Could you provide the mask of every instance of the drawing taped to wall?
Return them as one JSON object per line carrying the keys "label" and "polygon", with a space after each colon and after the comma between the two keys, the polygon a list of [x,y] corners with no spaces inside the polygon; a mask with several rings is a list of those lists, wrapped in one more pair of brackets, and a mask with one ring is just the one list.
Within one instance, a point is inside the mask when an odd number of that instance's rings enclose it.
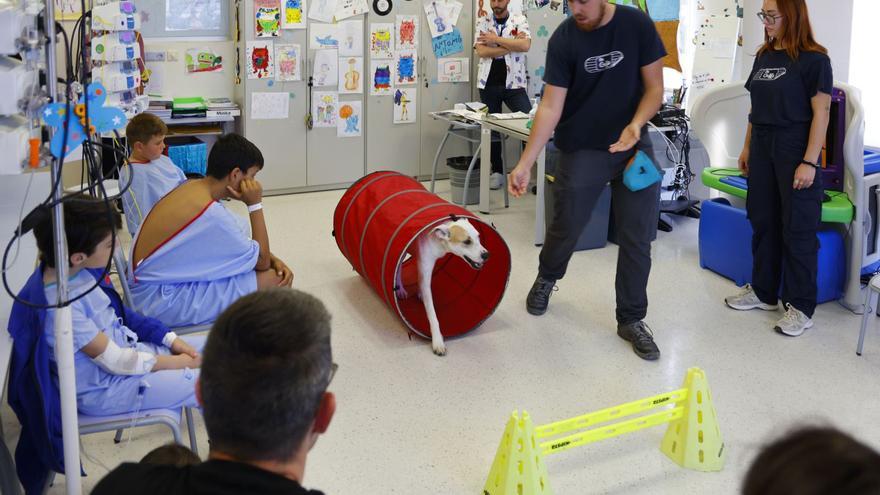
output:
{"label": "drawing taped to wall", "polygon": [[318,50],[314,52],[313,82],[314,86],[321,87],[336,87],[338,83],[338,59],[337,50],[334,49],[330,50]]}
{"label": "drawing taped to wall", "polygon": [[301,72],[301,46],[297,44],[275,44],[276,80],[281,81],[298,81],[302,79]]}
{"label": "drawing taped to wall", "polygon": [[254,0],[255,30],[257,37],[275,37],[279,36],[281,20],[281,13],[280,0]]}
{"label": "drawing taped to wall", "polygon": [[308,18],[318,21],[328,23],[333,22],[338,0],[313,0],[308,11]]}
{"label": "drawing taped to wall", "polygon": [[398,50],[416,49],[418,42],[418,17],[414,15],[397,15],[395,26],[396,48]]}
{"label": "drawing taped to wall", "polygon": [[284,0],[282,20],[282,29],[306,29],[306,0]]}
{"label": "drawing taped to wall", "polygon": [[339,62],[339,77],[340,93],[345,94],[358,94],[363,92],[363,84],[362,80],[363,68],[363,57],[340,57]]}
{"label": "drawing taped to wall", "polygon": [[335,49],[339,47],[340,31],[339,24],[331,24],[316,22],[312,22],[309,27],[309,39],[310,41],[309,48],[314,50],[331,48]]}
{"label": "drawing taped to wall", "polygon": [[370,54],[373,59],[388,59],[393,58],[394,54],[393,39],[394,23],[372,23],[370,26]]}
{"label": "drawing taped to wall", "polygon": [[416,97],[417,93],[417,88],[398,88],[394,90],[394,106],[393,123],[400,124],[415,123],[417,119]]}
{"label": "drawing taped to wall", "polygon": [[391,95],[393,90],[392,77],[392,60],[371,60],[370,75],[370,94],[374,96],[384,96]]}
{"label": "drawing taped to wall", "polygon": [[340,101],[337,122],[337,137],[357,137],[362,135],[362,105],[361,101]]}
{"label": "drawing taped to wall", "polygon": [[317,91],[313,93],[313,105],[312,114],[314,121],[313,126],[317,128],[321,127],[328,128],[332,128],[337,126],[337,116],[339,104],[338,99],[338,93],[334,92],[325,92]]}
{"label": "drawing taped to wall", "polygon": [[438,69],[437,76],[438,82],[469,82],[469,58],[442,58],[438,60]]}
{"label": "drawing taped to wall", "polygon": [[265,79],[274,77],[274,50],[272,41],[248,41],[246,45],[247,75],[247,79]]}
{"label": "drawing taped to wall", "polygon": [[364,48],[363,45],[363,21],[359,19],[339,22],[339,56],[362,56]]}
{"label": "drawing taped to wall", "polygon": [[186,50],[186,58],[185,60],[187,73],[214,72],[222,71],[223,67],[222,62],[222,57],[209,48],[191,48]]}
{"label": "drawing taped to wall", "polygon": [[411,50],[402,50],[397,52],[395,62],[396,76],[395,85],[407,85],[416,84],[417,80],[417,74],[416,65],[417,55],[415,51]]}

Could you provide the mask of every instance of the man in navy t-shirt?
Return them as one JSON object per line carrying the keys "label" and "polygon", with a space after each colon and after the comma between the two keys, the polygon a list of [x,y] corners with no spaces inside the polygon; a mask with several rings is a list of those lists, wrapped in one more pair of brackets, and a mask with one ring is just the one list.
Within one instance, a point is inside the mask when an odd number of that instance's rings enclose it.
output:
{"label": "man in navy t-shirt", "polygon": [[538,276],[527,298],[527,311],[537,316],[545,312],[556,281],[563,277],[575,246],[604,187],[611,182],[615,227],[619,248],[616,279],[616,315],[619,336],[630,342],[636,354],[647,360],[657,360],[660,354],[650,329],[643,321],[647,312],[646,286],[651,266],[650,247],[655,236],[659,212],[659,182],[635,192],[628,189],[622,181],[623,170],[638,148],[651,155],[645,126],[660,108],[663,93],[662,60],[666,53],[653,22],[647,15],[634,8],[616,6],[604,0],[569,0],[570,17],[561,24],[551,37],[547,52],[544,95],[535,118],[528,144],[517,166],[510,174],[509,190],[517,198],[527,191],[532,165],[552,135],[561,154],[556,173],[554,216],[548,227],[540,258]]}

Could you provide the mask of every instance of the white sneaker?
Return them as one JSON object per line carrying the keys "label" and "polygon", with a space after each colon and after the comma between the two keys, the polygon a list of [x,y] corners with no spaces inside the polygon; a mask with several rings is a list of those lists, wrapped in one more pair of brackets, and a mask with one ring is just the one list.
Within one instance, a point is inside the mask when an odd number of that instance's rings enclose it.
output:
{"label": "white sneaker", "polygon": [[786,311],[783,317],[779,320],[774,328],[778,332],[788,336],[796,337],[802,335],[806,329],[811,328],[813,324],[812,320],[799,310],[795,309],[791,304],[786,303]]}
{"label": "white sneaker", "polygon": [[490,190],[499,190],[502,186],[504,181],[504,177],[502,173],[492,173],[490,177]]}
{"label": "white sneaker", "polygon": [[740,288],[742,289],[739,294],[725,298],[725,302],[730,308],[738,310],[743,310],[760,309],[770,311],[778,310],[778,304],[771,305],[765,303],[760,300],[749,283]]}

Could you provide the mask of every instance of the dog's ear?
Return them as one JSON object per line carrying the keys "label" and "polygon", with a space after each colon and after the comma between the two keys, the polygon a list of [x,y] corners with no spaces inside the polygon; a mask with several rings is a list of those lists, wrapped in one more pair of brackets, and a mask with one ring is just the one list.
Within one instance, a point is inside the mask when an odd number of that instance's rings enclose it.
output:
{"label": "dog's ear", "polygon": [[432,231],[432,235],[437,239],[445,241],[449,240],[450,236],[450,230],[448,225],[442,225],[435,227]]}

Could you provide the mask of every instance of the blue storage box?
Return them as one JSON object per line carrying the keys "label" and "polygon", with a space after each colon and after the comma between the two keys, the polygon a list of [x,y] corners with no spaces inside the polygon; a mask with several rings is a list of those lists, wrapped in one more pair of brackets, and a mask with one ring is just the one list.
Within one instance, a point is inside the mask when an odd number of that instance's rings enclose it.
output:
{"label": "blue storage box", "polygon": [[207,156],[207,144],[195,137],[190,136],[188,137],[172,137],[166,138],[167,150],[168,157],[180,168],[188,175],[196,175],[203,176],[206,174]]}
{"label": "blue storage box", "polygon": [[[699,250],[700,266],[715,272],[734,281],[738,287],[751,281],[753,261],[751,245],[752,231],[745,210],[733,207],[723,198],[703,202],[699,228]],[[837,300],[841,297],[845,279],[845,267],[846,253],[842,233],[823,224],[818,233],[820,248],[818,253],[817,302],[820,303]]]}

